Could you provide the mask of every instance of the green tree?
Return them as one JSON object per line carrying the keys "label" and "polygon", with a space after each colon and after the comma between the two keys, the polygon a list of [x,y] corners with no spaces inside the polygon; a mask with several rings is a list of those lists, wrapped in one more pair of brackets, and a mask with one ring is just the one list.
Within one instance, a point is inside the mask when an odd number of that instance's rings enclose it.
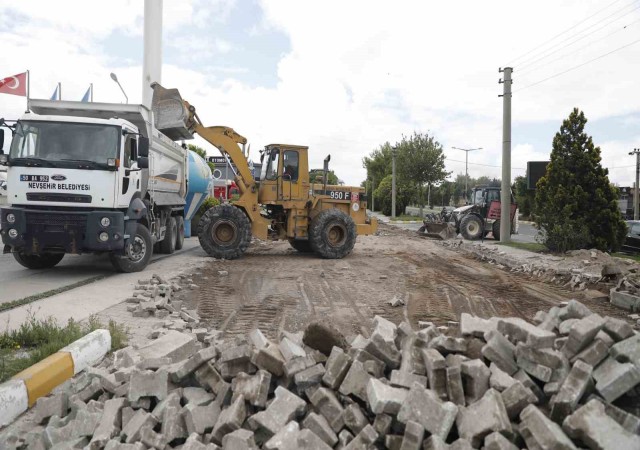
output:
{"label": "green tree", "polygon": [[[309,173],[309,179],[311,183],[316,182],[317,177],[323,178],[324,173],[323,169],[312,169]],[[327,174],[328,184],[331,185],[338,185],[339,181],[337,176],[333,170],[329,170]]]}
{"label": "green tree", "polygon": [[527,178],[523,176],[518,176],[514,179],[514,183],[512,189],[516,198],[516,203],[517,201],[519,211],[526,220],[533,216],[535,203],[535,191],[528,189]]}
{"label": "green tree", "polygon": [[372,189],[375,190],[379,185],[384,177],[392,174],[392,152],[390,142],[386,142],[368,156],[363,158],[363,166],[367,171],[367,178],[372,181]]}
{"label": "green tree", "polygon": [[594,247],[601,250],[618,250],[623,243],[626,233],[626,225],[617,205],[618,191],[608,180],[608,170],[602,167],[599,147],[594,146],[592,138],[584,132],[587,120],[583,112],[575,108],[554,137],[550,161],[545,176],[538,181],[535,200],[536,208],[536,223],[543,232],[543,242],[550,250],[562,252],[573,249]]}
{"label": "green tree", "polygon": [[[374,192],[375,204],[382,213],[388,216],[391,215],[392,207],[392,175],[388,175],[383,178]],[[408,206],[416,194],[415,187],[412,183],[409,183],[396,179],[396,215],[400,215],[404,213],[406,206]]]}
{"label": "green tree", "polygon": [[207,165],[210,167],[212,174],[215,169],[215,164],[212,163],[207,160],[207,157],[206,150],[196,145],[192,144],[188,144],[187,146],[188,150],[194,151],[196,153],[204,159],[207,163]]}
{"label": "green tree", "polygon": [[426,133],[415,133],[409,138],[403,136],[401,141],[397,147],[397,169],[399,173],[399,177],[407,184],[412,184],[416,193],[420,208],[420,216],[424,215],[422,209],[425,202],[425,190],[428,185],[434,185],[443,181],[451,173],[445,171],[445,157],[442,146],[434,137]]}

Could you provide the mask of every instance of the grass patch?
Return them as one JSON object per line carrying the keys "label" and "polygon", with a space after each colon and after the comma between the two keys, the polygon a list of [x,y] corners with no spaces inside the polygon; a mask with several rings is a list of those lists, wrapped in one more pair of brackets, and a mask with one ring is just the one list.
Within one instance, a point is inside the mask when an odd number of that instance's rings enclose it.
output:
{"label": "grass patch", "polygon": [[400,221],[419,221],[421,220],[420,217],[416,216],[409,215],[404,214],[396,217],[395,219],[391,218],[390,217],[391,220]]}
{"label": "grass patch", "polygon": [[79,287],[89,284],[102,279],[106,277],[106,275],[99,275],[55,289],[36,294],[30,296],[0,304],[0,312],[15,308],[19,306],[25,305],[36,301],[45,298]]}
{"label": "grass patch", "polygon": [[640,262],[640,255],[636,254],[627,253],[615,252],[617,253],[612,253],[612,255],[610,256],[616,257],[634,260],[635,261]]}
{"label": "grass patch", "polygon": [[112,346],[112,351],[126,346],[127,338],[125,328],[111,320],[106,327],[94,316],[90,317],[86,323],[81,323],[70,319],[65,326],[60,326],[53,318],[37,319],[32,315],[18,329],[11,331],[6,331],[0,334],[0,382],[4,382],[21,371],[40,361],[96,329],[106,328],[111,332]]}
{"label": "grass patch", "polygon": [[512,241],[507,243],[500,242],[496,242],[497,245],[503,245],[511,247],[529,251],[537,253],[548,253],[548,249],[544,245],[539,243],[517,242]]}

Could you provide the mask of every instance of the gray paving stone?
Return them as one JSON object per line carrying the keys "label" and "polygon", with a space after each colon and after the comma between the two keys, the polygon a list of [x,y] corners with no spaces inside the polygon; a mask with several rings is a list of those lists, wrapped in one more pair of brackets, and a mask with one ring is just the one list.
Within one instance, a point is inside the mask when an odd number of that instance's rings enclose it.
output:
{"label": "gray paving stone", "polygon": [[[409,391],[402,388],[396,388],[388,385],[375,378],[371,378],[368,383],[367,390],[367,399],[369,403],[371,411],[375,414],[387,413],[390,414],[397,414]],[[441,359],[444,365],[444,358]]]}
{"label": "gray paving stone", "polygon": [[589,448],[599,450],[634,450],[640,448],[640,436],[634,434],[625,429],[612,418],[607,415],[603,404],[595,400],[593,400],[588,403],[577,410],[570,416],[565,419],[563,423],[563,428],[571,438],[577,439],[585,443]]}
{"label": "gray paving stone", "polygon": [[470,405],[482,397],[489,388],[489,382],[491,373],[489,368],[479,359],[475,359],[462,362],[461,367],[461,372],[466,404]]}
{"label": "gray paving stone", "polygon": [[520,415],[521,423],[519,427],[519,431],[528,448],[533,449],[575,450],[577,450],[576,446],[562,430],[559,425],[553,422],[549,419],[534,405],[529,405],[524,409]]}
{"label": "gray paving stone", "polygon": [[490,361],[494,363],[503,371],[510,375],[514,373],[518,370],[515,359],[515,347],[509,340],[496,330],[491,330],[486,333],[485,338],[487,343],[483,346],[481,351],[483,356]]}
{"label": "gray paving stone", "polygon": [[610,355],[617,360],[621,362],[629,362],[634,364],[640,368],[640,333],[634,336],[619,342],[612,346],[610,350]]}
{"label": "gray paving stone", "polygon": [[484,440],[485,436],[495,431],[504,432],[512,432],[511,424],[501,397],[500,393],[490,388],[482,398],[475,403],[461,410],[456,421],[458,431],[461,437],[467,440],[477,449]]}
{"label": "gray paving stone", "polygon": [[308,416],[302,422],[303,427],[310,430],[323,440],[327,444],[332,447],[336,445],[338,441],[338,437],[324,416],[311,411]]}
{"label": "gray paving stone", "polygon": [[437,435],[444,439],[448,435],[455,420],[458,409],[456,405],[450,402],[443,402],[431,391],[416,383],[411,388],[404,403],[403,403],[397,416],[398,421],[405,424],[409,421],[414,421],[420,423],[429,433]]}
{"label": "gray paving stone", "polygon": [[447,367],[445,358],[435,349],[431,348],[421,350],[428,379],[428,384],[430,389],[436,392],[441,399],[447,400],[448,396],[447,391],[447,378],[446,371]]}
{"label": "gray paving stone", "polygon": [[485,334],[486,333],[492,330],[497,330],[497,326],[498,318],[493,317],[489,319],[485,319],[471,315],[467,313],[462,313],[460,319],[460,332],[462,336],[474,336],[480,338],[484,338]]}
{"label": "gray paving stone", "polygon": [[341,430],[344,425],[344,408],[333,391],[323,387],[320,387],[309,397],[310,401],[317,411],[325,417],[336,434]]}
{"label": "gray paving stone", "polygon": [[351,359],[340,347],[334,346],[325,365],[325,373],[322,378],[322,382],[331,389],[337,389],[344,379],[351,364]]}
{"label": "gray paving stone", "polygon": [[343,417],[345,426],[356,436],[365,426],[369,424],[367,418],[360,407],[356,403],[352,403],[345,407]]}
{"label": "gray paving stone", "polygon": [[131,374],[128,393],[128,398],[131,403],[139,400],[143,397],[153,396],[159,400],[163,400],[168,395],[169,383],[169,377],[167,371],[162,370],[157,372],[149,371],[133,371]]}
{"label": "gray paving stone", "polygon": [[549,331],[543,330],[527,322],[520,318],[501,318],[498,322],[498,331],[504,335],[509,337],[512,342],[522,342],[528,345],[540,348],[552,348],[556,337],[554,333]]}
{"label": "gray paving stone", "polygon": [[256,445],[254,438],[254,434],[252,431],[244,429],[239,429],[225,435],[222,440],[222,450],[253,450],[258,448]]}
{"label": "gray paving stone", "polygon": [[516,382],[503,391],[501,395],[507,414],[511,420],[515,420],[524,408],[530,404],[533,404],[537,402],[537,397],[519,381],[514,381]]}
{"label": "gray paving stone", "polygon": [[249,417],[248,422],[249,426],[256,434],[260,433],[262,435],[269,437],[275,434],[286,424],[290,421],[303,414],[306,408],[306,402],[294,394],[280,386],[275,389],[275,398],[269,405],[266,410],[257,413]]}
{"label": "gray paving stone", "polygon": [[500,433],[498,432],[494,432],[486,436],[484,443],[484,450],[519,450],[518,447],[511,442]]}
{"label": "gray paving stone", "polygon": [[405,427],[405,431],[400,450],[418,450],[421,448],[425,432],[425,430],[422,425],[416,422],[412,421],[408,421]]}
{"label": "gray paving stone", "polygon": [[561,351],[566,357],[570,359],[589,345],[592,340],[603,327],[605,323],[605,319],[595,313],[582,319],[572,327],[567,340]]}
{"label": "gray paving stone", "polygon": [[596,389],[606,401],[612,402],[640,383],[640,369],[630,363],[621,363],[609,357],[596,368],[593,372],[593,377],[596,382]]}
{"label": "gray paving stone", "polygon": [[264,370],[259,370],[254,376],[243,373],[241,373],[232,380],[231,388],[233,392],[232,401],[235,401],[238,396],[242,395],[247,402],[256,407],[265,408],[272,378],[270,373]]}
{"label": "gray paving stone", "polygon": [[367,401],[367,386],[370,379],[372,378],[370,374],[366,372],[362,363],[358,361],[354,361],[351,365],[344,379],[339,388],[339,392],[344,395],[353,395],[362,400]]}
{"label": "gray paving stone", "polygon": [[591,376],[593,367],[581,361],[577,361],[572,368],[557,394],[553,398],[551,402],[551,418],[556,422],[560,423],[570,414],[574,411],[578,403],[592,382]]}
{"label": "gray paving stone", "polygon": [[446,368],[447,397],[450,401],[456,405],[461,406],[465,406],[466,402],[465,399],[462,379],[460,366],[452,366]]}
{"label": "gray paving stone", "polygon": [[225,409],[220,412],[212,432],[212,441],[220,446],[223,436],[241,428],[246,416],[246,410],[244,398],[242,396],[238,396],[236,400]]}

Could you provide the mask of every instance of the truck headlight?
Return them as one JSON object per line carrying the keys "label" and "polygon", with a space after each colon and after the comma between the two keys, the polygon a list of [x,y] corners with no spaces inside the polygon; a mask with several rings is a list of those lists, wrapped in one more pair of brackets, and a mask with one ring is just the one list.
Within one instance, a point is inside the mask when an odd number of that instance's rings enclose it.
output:
{"label": "truck headlight", "polygon": [[109,218],[107,217],[102,217],[100,221],[101,225],[104,227],[108,227],[110,224],[111,223]]}
{"label": "truck headlight", "polygon": [[18,235],[18,231],[15,229],[9,229],[8,232],[9,237],[13,239],[15,239]]}
{"label": "truck headlight", "polygon": [[101,232],[99,235],[99,239],[101,242],[105,242],[108,241],[109,238],[108,233],[104,232]]}
{"label": "truck headlight", "polygon": [[10,213],[6,215],[6,219],[8,223],[15,223],[16,218],[15,215],[16,214]]}

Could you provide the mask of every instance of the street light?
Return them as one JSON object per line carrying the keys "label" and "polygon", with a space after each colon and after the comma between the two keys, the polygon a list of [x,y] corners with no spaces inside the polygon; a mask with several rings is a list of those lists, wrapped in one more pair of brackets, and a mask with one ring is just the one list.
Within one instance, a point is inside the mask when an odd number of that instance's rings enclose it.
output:
{"label": "street light", "polygon": [[397,147],[393,146],[395,147],[391,147],[392,153],[392,218],[395,219],[396,215],[396,161]]}
{"label": "street light", "polygon": [[465,151],[466,155],[465,164],[465,200],[467,204],[469,203],[468,198],[468,155],[470,151],[482,150],[482,148],[462,149],[464,148],[451,147],[454,149]]}
{"label": "street light", "polygon": [[115,73],[111,73],[110,75],[111,79],[117,83],[126,99],[126,103],[128,104],[128,97],[125,92],[118,80],[118,79]]}

